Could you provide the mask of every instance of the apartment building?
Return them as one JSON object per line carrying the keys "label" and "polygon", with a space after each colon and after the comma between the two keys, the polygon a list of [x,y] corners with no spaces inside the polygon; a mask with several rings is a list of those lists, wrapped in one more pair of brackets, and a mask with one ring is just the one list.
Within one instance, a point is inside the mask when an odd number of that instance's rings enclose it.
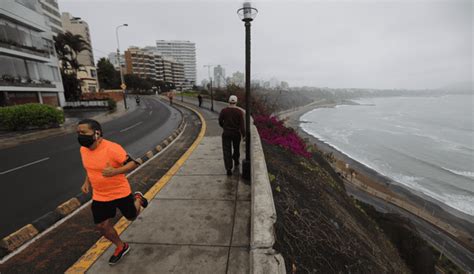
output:
{"label": "apartment building", "polygon": [[184,89],[191,89],[192,85],[196,84],[196,48],[195,43],[189,41],[173,40],[156,40],[156,49],[159,54],[165,57],[171,57],[177,62],[183,64],[184,68],[184,74],[185,80]]}
{"label": "apartment building", "polygon": [[185,78],[184,71],[184,65],[178,62],[174,59],[170,57],[165,57],[158,54],[155,48],[149,47],[143,48],[131,47],[125,51],[125,64],[127,74],[134,74],[142,78],[174,84],[176,88],[183,88]]}
{"label": "apartment building", "polygon": [[57,59],[53,44],[53,32],[38,0],[2,0],[0,7],[0,106],[14,105],[28,103],[43,103],[55,106],[63,106],[65,101],[64,92]]}
{"label": "apartment building", "polygon": [[92,52],[92,44],[89,27],[86,21],[83,20],[79,17],[75,17],[67,12],[63,12],[61,18],[64,31],[69,32],[76,35],[81,35],[84,39],[90,46],[91,50],[84,50],[78,53],[77,59],[79,64],[84,68],[79,71],[77,75],[79,80],[81,80],[81,88],[83,93],[92,92],[97,92],[99,89],[99,84],[97,76],[97,70],[95,66],[93,53]]}
{"label": "apartment building", "polygon": [[157,77],[155,61],[155,54],[141,49],[137,47],[131,47],[124,52],[125,60],[126,74],[132,74],[136,75],[141,78],[146,79],[150,79],[160,81],[158,80],[163,80]]}
{"label": "apartment building", "polygon": [[61,12],[60,14],[59,6],[57,0],[40,0],[39,2],[42,9],[43,13],[47,19],[53,33],[53,37],[60,33],[64,32],[62,25]]}

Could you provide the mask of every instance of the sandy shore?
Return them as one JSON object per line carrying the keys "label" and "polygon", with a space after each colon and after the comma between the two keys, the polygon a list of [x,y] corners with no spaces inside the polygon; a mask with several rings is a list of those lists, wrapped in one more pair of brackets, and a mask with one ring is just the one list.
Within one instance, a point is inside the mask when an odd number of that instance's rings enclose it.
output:
{"label": "sandy shore", "polygon": [[457,228],[465,231],[474,237],[474,218],[468,215],[454,209],[420,193],[417,193],[402,186],[400,184],[355,160],[326,143],[305,132],[300,126],[300,117],[307,112],[315,108],[328,107],[333,107],[337,104],[327,102],[320,100],[296,109],[280,113],[279,117],[286,120],[286,125],[295,129],[301,137],[305,139],[309,142],[316,145],[319,150],[328,153],[332,153],[338,162],[338,166],[347,164],[356,171],[358,180],[378,190],[394,196],[399,197],[416,206],[429,212],[441,220],[452,225]]}

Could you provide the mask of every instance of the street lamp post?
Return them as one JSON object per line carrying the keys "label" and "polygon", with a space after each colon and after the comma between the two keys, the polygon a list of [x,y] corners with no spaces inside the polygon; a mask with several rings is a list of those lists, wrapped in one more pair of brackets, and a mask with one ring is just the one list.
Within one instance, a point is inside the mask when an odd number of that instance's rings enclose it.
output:
{"label": "street lamp post", "polygon": [[245,24],[245,41],[246,49],[245,53],[246,75],[246,81],[245,85],[246,89],[246,117],[245,121],[246,125],[246,153],[245,158],[242,164],[242,176],[244,179],[251,180],[251,175],[250,144],[251,140],[250,127],[251,129],[250,120],[250,112],[251,96],[250,92],[251,62],[250,45],[251,39],[251,22],[257,16],[258,10],[252,7],[250,2],[245,2],[242,9],[241,7],[237,12],[240,18]]}
{"label": "street lamp post", "polygon": [[124,104],[125,109],[128,109],[127,105],[126,96],[126,91],[122,69],[120,59],[120,53],[119,38],[118,31],[120,27],[125,27],[129,25],[127,24],[123,24],[116,27],[116,31],[117,47],[117,58],[119,69],[121,81],[121,88],[123,92],[123,96]]}
{"label": "street lamp post", "polygon": [[213,93],[212,78],[210,78],[210,85],[211,101],[211,106],[210,110],[213,111],[214,111],[214,106]]}
{"label": "street lamp post", "polygon": [[213,111],[214,111],[214,105],[212,85],[212,77],[210,75],[210,68],[213,66],[209,64],[210,65],[205,65],[203,66],[208,68],[208,76],[210,81],[209,92],[210,90],[211,100],[211,106],[210,110]]}

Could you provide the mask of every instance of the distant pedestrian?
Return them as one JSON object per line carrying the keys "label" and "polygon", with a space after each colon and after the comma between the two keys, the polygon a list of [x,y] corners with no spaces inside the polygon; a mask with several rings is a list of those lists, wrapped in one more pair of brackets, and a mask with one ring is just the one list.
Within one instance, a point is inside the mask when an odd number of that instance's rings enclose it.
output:
{"label": "distant pedestrian", "polygon": [[169,99],[170,105],[174,104],[173,103],[173,99],[174,95],[173,91],[169,91],[167,95]]}
{"label": "distant pedestrian", "polygon": [[115,217],[117,208],[121,211],[122,215],[129,220],[135,220],[140,213],[142,208],[147,207],[148,202],[141,192],[136,192],[132,194],[129,182],[125,174],[135,169],[139,164],[129,156],[121,145],[104,139],[101,125],[97,121],[90,119],[84,119],[78,123],[77,129],[78,141],[81,146],[80,151],[84,168],[86,172],[86,177],[81,189],[85,194],[92,190],[92,203],[91,208],[94,221],[96,227],[103,236],[112,242],[116,247],[115,251],[108,261],[110,265],[117,263],[123,256],[129,252],[130,248],[129,244],[122,241],[114,228],[110,219]]}
{"label": "distant pedestrian", "polygon": [[198,94],[197,99],[198,97],[199,107],[203,106],[202,105],[202,103],[203,99],[201,95],[202,94]]}
{"label": "distant pedestrian", "polygon": [[240,142],[242,137],[245,136],[245,130],[244,117],[243,113],[240,109],[236,107],[237,102],[237,98],[234,94],[229,97],[229,106],[221,110],[219,117],[219,125],[223,128],[222,139],[222,144],[225,168],[226,168],[228,176],[232,175],[233,163],[237,168],[240,164]]}

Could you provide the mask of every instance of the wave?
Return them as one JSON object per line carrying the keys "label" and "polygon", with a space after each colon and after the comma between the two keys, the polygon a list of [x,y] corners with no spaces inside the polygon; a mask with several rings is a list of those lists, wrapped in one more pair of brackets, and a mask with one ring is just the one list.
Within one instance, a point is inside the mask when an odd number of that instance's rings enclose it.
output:
{"label": "wave", "polygon": [[[423,177],[411,176],[393,173],[383,168],[381,168],[371,161],[347,152],[323,137],[312,130],[304,127],[303,124],[302,130],[346,155],[350,158],[387,177],[411,190],[421,193],[453,208],[469,215],[474,216],[474,195],[451,194],[443,192],[444,193],[437,193],[423,186],[420,182],[425,178]],[[461,171],[453,170],[438,166],[434,164],[418,158],[401,151],[386,147],[396,153],[400,153],[410,158],[414,161],[419,161],[432,167],[445,171],[447,171],[457,176],[462,176],[470,179],[474,178],[474,172],[468,171]],[[456,192],[464,190],[451,185],[450,187]]]}
{"label": "wave", "polygon": [[471,179],[474,179],[474,172],[472,171],[460,171],[447,168],[443,167],[441,167],[445,170],[451,173],[461,176]]}

